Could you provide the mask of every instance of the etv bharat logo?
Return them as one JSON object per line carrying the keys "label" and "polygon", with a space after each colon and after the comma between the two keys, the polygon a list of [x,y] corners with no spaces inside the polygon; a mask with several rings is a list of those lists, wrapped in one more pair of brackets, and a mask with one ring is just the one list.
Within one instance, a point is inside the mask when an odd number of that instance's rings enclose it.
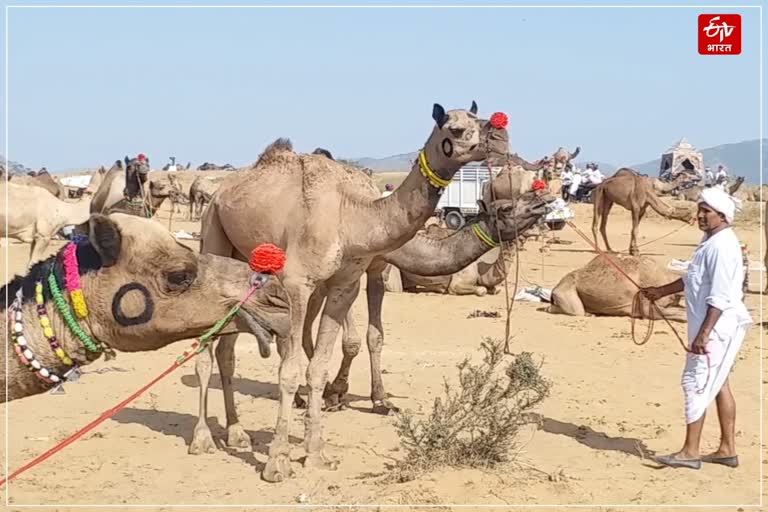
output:
{"label": "etv bharat logo", "polygon": [[737,55],[741,53],[741,16],[737,14],[702,14],[698,16],[698,46],[699,54],[706,55]]}

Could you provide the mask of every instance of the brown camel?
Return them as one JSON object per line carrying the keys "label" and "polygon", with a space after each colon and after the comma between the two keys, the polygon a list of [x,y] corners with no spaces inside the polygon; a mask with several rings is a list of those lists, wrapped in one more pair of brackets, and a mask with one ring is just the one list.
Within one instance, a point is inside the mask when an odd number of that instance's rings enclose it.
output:
{"label": "brown camel", "polygon": [[[404,291],[421,291],[433,293],[455,295],[474,295],[481,297],[489,294],[496,295],[500,290],[497,286],[503,282],[507,267],[503,253],[499,248],[495,248],[486,254],[482,255],[470,265],[450,275],[432,276],[422,276],[399,269],[402,277]],[[514,252],[514,246],[508,245],[510,251]]]}
{"label": "brown camel", "polygon": [[[500,201],[487,208],[481,203],[480,214],[459,231],[444,230],[448,235],[439,239],[419,233],[400,248],[374,260],[368,280],[369,330],[369,355],[371,359],[371,396],[374,413],[385,414],[399,410],[387,400],[380,368],[380,358],[383,339],[376,337],[375,333],[383,332],[381,318],[384,293],[383,278],[372,272],[381,267],[382,261],[428,275],[451,274],[467,266],[482,269],[481,283],[490,286],[485,280],[498,279],[497,273],[487,271],[484,264],[475,262],[485,253],[497,251],[499,232],[502,240],[513,240],[546,214],[546,203],[553,201],[554,197],[536,197],[532,194],[528,194],[518,201]],[[329,410],[345,405],[351,364],[361,348],[361,339],[355,327],[351,309],[343,323],[342,348],[344,357],[336,378],[324,391],[325,404]],[[323,304],[326,291],[318,288],[309,300],[304,334],[305,340],[312,338],[311,327]],[[227,445],[248,448],[251,442],[238,425],[228,430]],[[226,416],[236,424],[237,413],[235,409],[232,386],[223,386],[225,400]],[[216,350],[216,360],[234,363],[234,343],[226,345],[220,343]],[[200,408],[199,425],[205,424],[208,403],[203,403]],[[306,402],[297,394],[294,400],[298,407],[306,407]],[[212,452],[216,445],[208,444],[205,449]],[[207,396],[207,389],[201,389],[201,396]],[[201,453],[191,447],[191,453]],[[201,379],[201,384],[207,383],[207,379]]]}
{"label": "brown camel", "polygon": [[[58,199],[42,187],[18,185],[14,179],[11,183],[1,182],[0,187],[0,236],[15,239],[21,242],[30,244],[30,257],[28,266],[44,256],[54,235],[65,226],[78,225],[86,221],[89,216],[89,200],[69,202]],[[8,195],[9,204],[6,204],[6,190]]]}
{"label": "brown camel", "polygon": [[171,203],[171,209],[172,213],[182,213],[181,206],[189,204],[189,198],[183,191],[182,185],[174,174],[168,174],[168,180],[170,185],[169,196],[168,196]]}
{"label": "brown camel", "polygon": [[550,161],[545,158],[531,163],[515,154],[512,154],[500,172],[491,180],[484,183],[482,187],[481,194],[484,202],[489,205],[493,200],[508,199],[515,199],[527,192],[531,191],[533,182],[536,178],[536,172],[547,167]]}
{"label": "brown camel", "polygon": [[116,213],[124,213],[141,217],[150,218],[154,216],[164,201],[170,194],[170,186],[155,180],[149,180],[149,191],[144,195],[135,199],[129,199],[125,197],[110,206],[106,210],[105,214]]}
{"label": "brown camel", "polygon": [[[328,363],[339,330],[359,289],[360,278],[369,268],[375,257],[393,251],[408,241],[434,212],[441,193],[461,166],[469,162],[487,159],[492,144],[506,155],[508,140],[506,130],[491,128],[489,121],[477,118],[475,103],[470,110],[445,110],[439,104],[432,107],[435,126],[410,174],[392,194],[383,199],[368,176],[323,156],[293,153],[289,141],[279,139],[267,149],[250,169],[236,173],[225,179],[203,214],[201,252],[243,257],[252,246],[271,241],[286,251],[286,261],[282,279],[291,302],[291,335],[277,341],[281,361],[279,374],[280,402],[275,435],[262,476],[269,482],[281,481],[291,475],[289,432],[293,402],[299,383],[302,345],[310,358],[307,377],[310,390],[305,430],[306,466],[333,469],[337,464],[326,457],[321,427],[322,397],[327,379]],[[308,302],[319,285],[327,298],[322,314],[316,343],[302,344]],[[196,426],[192,450],[205,451],[212,438],[205,422]],[[196,362],[201,381],[209,379],[212,353]],[[224,336],[216,349],[235,342],[236,336]]]}
{"label": "brown camel", "polygon": [[[637,288],[599,254],[586,265],[565,275],[552,291],[550,312],[575,316],[583,316],[587,314],[610,316],[635,316],[645,318],[660,318],[654,309],[651,314],[648,301],[643,299],[641,303],[641,309],[633,314],[632,307]],[[607,256],[613,261],[636,282],[643,287],[660,286],[678,279],[680,276],[668,270],[649,256],[635,256],[615,254]],[[679,301],[679,296],[668,296],[656,302],[666,317],[682,321],[681,317],[665,309]]]}
{"label": "brown camel", "polygon": [[[18,340],[46,370],[61,379],[73,367],[55,354],[42,330],[36,309],[35,289],[37,281],[42,283],[45,309],[58,344],[77,366],[85,365],[97,359],[104,351],[113,349],[127,352],[156,350],[173,342],[198,336],[227,314],[228,310],[240,300],[247,289],[251,272],[247,264],[228,258],[211,255],[198,255],[179,243],[159,224],[132,216],[117,214],[106,216],[94,213],[87,222],[88,238],[78,244],[76,253],[82,291],[88,311],[86,320],[77,322],[95,344],[88,346],[73,335],[54,304],[48,280],[52,272],[63,289],[62,252],[34,265],[26,275],[16,277],[0,291],[3,301],[0,318],[6,326],[10,313],[21,326],[24,340]],[[273,334],[287,335],[289,323],[289,308],[284,289],[275,279],[271,279],[246,302],[225,332],[251,332],[267,347]],[[12,348],[8,361],[3,351],[0,367],[10,369],[0,384],[0,401],[4,402],[44,392],[52,386],[28,369]],[[22,292],[20,311],[12,302]],[[70,301],[68,293],[63,291],[66,303]]]}
{"label": "brown camel", "polygon": [[[500,273],[497,261],[488,268],[486,262],[478,261],[484,254],[498,250],[499,241],[510,241],[520,237],[548,212],[546,205],[556,199],[551,196],[537,196],[531,192],[515,200],[501,200],[492,204],[490,210],[480,201],[480,214],[472,223],[444,238],[435,238],[419,233],[401,247],[375,259],[367,271],[367,285],[368,321],[367,340],[371,370],[371,387],[372,413],[387,414],[398,409],[386,399],[381,372],[381,351],[383,344],[382,307],[385,290],[383,273],[387,264],[426,280],[440,276],[450,279],[452,274],[461,274],[457,281],[476,282],[485,287],[495,286],[503,281],[503,266]],[[350,310],[345,320],[342,341],[343,360],[336,377],[323,394],[328,407],[346,403],[345,395],[348,389],[348,377],[352,361],[359,351],[361,342],[354,328],[354,321]],[[321,290],[310,299],[304,336],[311,338],[311,326],[321,307],[323,298]],[[491,238],[490,243],[482,239],[484,233]]]}
{"label": "brown camel", "polygon": [[550,165],[545,174],[545,180],[548,181],[549,179],[558,177],[567,164],[571,162],[580,152],[580,147],[576,147],[575,151],[571,153],[566,149],[562,147],[559,147],[552,156],[552,157],[549,161]]}
{"label": "brown camel", "polygon": [[214,180],[197,176],[190,186],[189,195],[189,206],[188,219],[193,220],[200,219],[203,210],[206,204],[210,203],[213,196],[219,186],[220,180]]}
{"label": "brown camel", "polygon": [[66,188],[57,180],[44,168],[36,173],[30,173],[26,176],[20,176],[15,178],[14,183],[23,184],[42,188],[46,190],[55,197],[62,200],[67,198]]}
{"label": "brown camel", "polygon": [[149,160],[141,155],[134,158],[125,157],[124,163],[118,160],[105,175],[92,199],[91,206],[91,213],[106,213],[111,206],[126,198],[129,202],[140,201],[144,193],[144,186],[150,170]]}
{"label": "brown camel", "polygon": [[[682,191],[678,196],[678,200],[697,201],[705,187],[701,185],[698,185]],[[739,176],[734,183],[730,185],[726,191],[729,195],[733,196],[740,188],[744,181],[744,176]]]}
{"label": "brown camel", "polygon": [[597,234],[598,224],[607,250],[612,253],[608,240],[606,227],[609,214],[614,204],[618,204],[631,212],[632,216],[632,227],[629,253],[634,256],[639,255],[637,244],[638,230],[639,224],[649,206],[655,211],[666,218],[690,222],[694,221],[695,209],[675,208],[665,205],[656,195],[651,181],[630,169],[620,169],[615,175],[605,180],[596,187],[593,192],[593,219],[592,230],[595,243],[599,247]]}

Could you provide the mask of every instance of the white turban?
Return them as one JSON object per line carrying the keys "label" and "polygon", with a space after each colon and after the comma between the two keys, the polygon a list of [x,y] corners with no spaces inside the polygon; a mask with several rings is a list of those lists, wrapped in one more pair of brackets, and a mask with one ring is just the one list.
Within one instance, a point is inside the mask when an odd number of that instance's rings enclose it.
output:
{"label": "white turban", "polygon": [[714,210],[724,215],[728,224],[732,224],[737,206],[733,198],[728,193],[717,187],[710,187],[704,189],[701,193],[697,204],[705,203]]}

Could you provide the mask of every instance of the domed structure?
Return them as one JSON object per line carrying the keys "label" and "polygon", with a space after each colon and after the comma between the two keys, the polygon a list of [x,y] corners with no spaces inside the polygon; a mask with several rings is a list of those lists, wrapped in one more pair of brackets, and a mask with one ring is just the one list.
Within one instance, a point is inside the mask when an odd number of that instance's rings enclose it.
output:
{"label": "domed structure", "polygon": [[672,181],[679,173],[684,172],[699,175],[703,173],[703,156],[689,143],[684,136],[677,144],[669,149],[662,155],[659,176],[664,181]]}

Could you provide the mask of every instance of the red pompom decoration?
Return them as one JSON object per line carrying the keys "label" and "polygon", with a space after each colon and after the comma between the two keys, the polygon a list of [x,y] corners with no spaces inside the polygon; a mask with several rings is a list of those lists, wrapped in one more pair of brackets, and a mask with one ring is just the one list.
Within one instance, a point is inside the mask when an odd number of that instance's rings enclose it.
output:
{"label": "red pompom decoration", "polygon": [[490,123],[493,128],[499,129],[503,129],[507,127],[508,123],[508,119],[507,115],[502,112],[495,112],[490,118]]}
{"label": "red pompom decoration", "polygon": [[285,254],[280,248],[272,244],[263,244],[253,249],[249,262],[249,266],[253,272],[274,274],[282,270],[285,262]]}
{"label": "red pompom decoration", "polygon": [[539,179],[535,179],[532,185],[532,190],[535,191],[542,190],[546,188],[546,185],[544,181]]}
{"label": "red pompom decoration", "polygon": [[142,162],[143,161],[147,158],[146,157],[145,155],[140,153],[137,157],[138,161]]}

